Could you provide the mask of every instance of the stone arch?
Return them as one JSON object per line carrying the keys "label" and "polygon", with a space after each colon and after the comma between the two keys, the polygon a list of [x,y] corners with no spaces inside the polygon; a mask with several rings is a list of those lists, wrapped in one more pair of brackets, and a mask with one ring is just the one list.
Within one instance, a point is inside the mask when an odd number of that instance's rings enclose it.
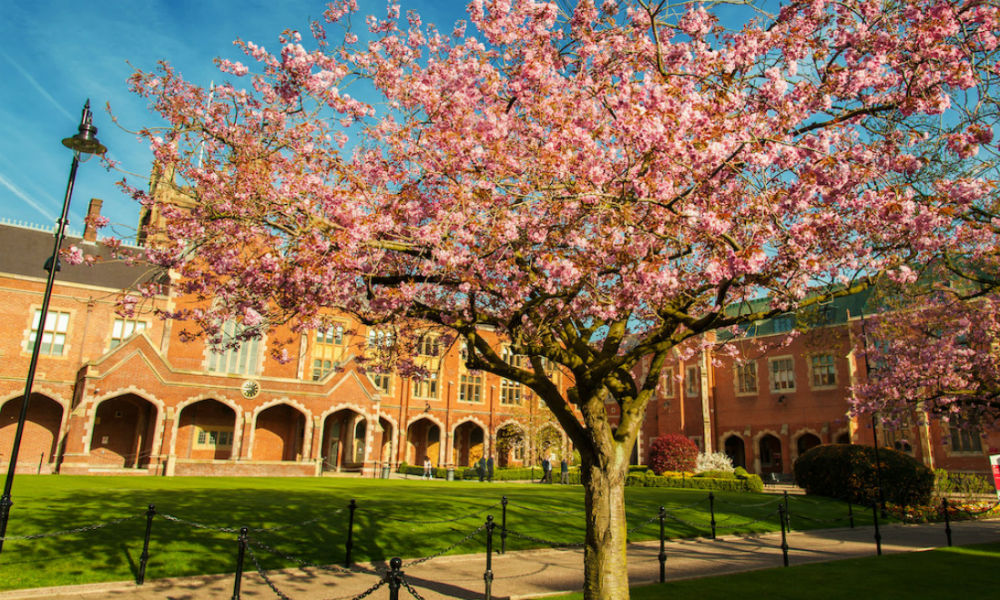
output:
{"label": "stone arch", "polygon": [[819,433],[815,430],[808,428],[803,428],[796,432],[793,437],[791,449],[794,453],[792,457],[792,463],[806,451],[814,447],[822,444],[822,439]]}
{"label": "stone arch", "polygon": [[298,461],[308,454],[308,435],[311,431],[311,413],[303,404],[287,398],[279,398],[262,404],[253,410],[247,456],[253,460],[276,461]]}
{"label": "stone arch", "polygon": [[444,460],[442,437],[445,430],[439,419],[428,414],[424,414],[419,417],[411,420],[406,429],[406,461],[412,464],[422,464],[425,456],[431,459],[433,464],[440,465]]}
{"label": "stone arch", "polygon": [[[14,472],[52,472],[61,445],[61,441],[69,413],[67,405],[45,394],[33,391],[28,406]],[[24,398],[22,393],[7,398],[0,402],[0,455],[6,458],[12,456],[14,440],[23,403],[15,401]]]}
{"label": "stone arch", "polygon": [[566,441],[565,434],[560,427],[553,423],[546,423],[539,427],[536,443],[535,452],[535,461],[539,462],[550,454],[557,460],[560,458],[566,445]]}
{"label": "stone arch", "polygon": [[322,469],[333,471],[361,471],[369,450],[371,434],[370,428],[371,417],[359,406],[349,403],[343,403],[324,412],[322,416],[319,455],[322,460]]}
{"label": "stone arch", "polygon": [[474,417],[468,417],[457,423],[452,429],[453,463],[457,466],[472,467],[482,458],[487,456],[489,451],[487,429],[480,420]]}
{"label": "stone arch", "polygon": [[232,458],[238,457],[238,449],[241,445],[243,429],[240,425],[244,422],[244,411],[241,405],[224,395],[215,396],[207,394],[199,394],[180,401],[174,408],[174,418],[171,427],[169,454],[176,457],[180,417],[184,409],[192,405],[205,400],[213,400],[219,402],[232,409],[235,415],[232,445]]}
{"label": "stone arch", "polygon": [[239,447],[236,438],[243,415],[238,406],[225,400],[211,397],[204,397],[196,400],[189,399],[178,405],[172,429],[171,455],[176,456],[179,439],[183,449],[180,458],[202,460],[228,460],[235,457],[235,450]]}
{"label": "stone arch", "polygon": [[381,432],[380,443],[377,455],[377,461],[384,466],[395,462],[398,434],[398,426],[394,419],[390,416],[385,414],[378,414],[378,425]]}
{"label": "stone arch", "polygon": [[147,468],[159,458],[155,449],[160,448],[162,435],[162,424],[165,412],[164,403],[153,395],[132,385],[94,398],[87,412],[89,419],[84,435],[85,451],[92,463],[104,464],[111,467],[132,468]]}
{"label": "stone arch", "polygon": [[754,438],[754,458],[755,471],[762,476],[777,473],[779,474],[784,472],[784,466],[782,457],[783,445],[779,434],[771,430],[764,430],[759,432]]}
{"label": "stone arch", "polygon": [[851,435],[849,429],[845,428],[834,433],[831,437],[833,443],[840,444],[851,444]]}
{"label": "stone arch", "polygon": [[742,433],[735,431],[728,431],[720,436],[719,446],[722,450],[730,459],[734,467],[741,467],[745,469],[747,467],[745,442]]}
{"label": "stone arch", "polygon": [[494,435],[498,466],[505,467],[524,464],[527,457],[527,445],[526,427],[518,421],[513,419],[508,419],[497,428]]}

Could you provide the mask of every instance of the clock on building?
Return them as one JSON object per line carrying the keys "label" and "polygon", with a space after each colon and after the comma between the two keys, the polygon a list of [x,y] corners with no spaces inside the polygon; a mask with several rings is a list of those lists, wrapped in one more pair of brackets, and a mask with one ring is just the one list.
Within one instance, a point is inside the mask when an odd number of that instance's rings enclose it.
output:
{"label": "clock on building", "polygon": [[241,386],[241,390],[242,394],[245,398],[250,399],[256,397],[260,391],[260,387],[259,383],[253,380],[245,380]]}

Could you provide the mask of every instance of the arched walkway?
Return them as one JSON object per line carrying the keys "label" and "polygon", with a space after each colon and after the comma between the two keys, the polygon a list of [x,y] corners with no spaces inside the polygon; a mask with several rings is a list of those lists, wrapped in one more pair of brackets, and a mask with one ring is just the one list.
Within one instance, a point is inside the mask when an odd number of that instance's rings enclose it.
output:
{"label": "arched walkway", "polygon": [[453,437],[455,465],[469,467],[477,463],[485,454],[485,433],[482,427],[471,421],[466,421],[455,428]]}
{"label": "arched walkway", "polygon": [[368,433],[367,421],[362,414],[354,410],[345,408],[328,415],[324,421],[321,448],[324,470],[340,471],[344,470],[351,471],[360,470],[364,461],[364,455]]}
{"label": "arched walkway", "polygon": [[395,427],[393,423],[384,417],[380,417],[378,421],[381,432],[381,442],[378,454],[378,462],[383,465],[394,461],[395,452],[394,451],[394,441],[396,437]]}
{"label": "arched walkway", "polygon": [[260,412],[257,416],[255,422],[252,455],[253,460],[262,461],[294,461],[300,459],[303,450],[305,427],[305,415],[295,408],[287,404],[277,404]]}
{"label": "arched walkway", "polygon": [[821,439],[815,434],[807,432],[799,436],[796,442],[796,450],[797,452],[796,457],[800,456],[810,449],[822,444]]}
{"label": "arched walkway", "polygon": [[496,439],[497,464],[501,467],[518,466],[524,464],[525,458],[525,437],[523,428],[512,423],[508,423],[496,431]]}
{"label": "arched walkway", "polygon": [[231,407],[217,400],[211,399],[204,399],[182,408],[179,414],[175,450],[179,458],[225,460],[232,458],[236,418],[236,413]]}
{"label": "arched walkway", "polygon": [[[63,417],[64,409],[58,402],[44,395],[33,393],[29,404],[19,449],[17,471],[34,472],[49,472],[58,450],[60,429]],[[23,400],[23,395],[7,401],[0,409],[0,456],[4,462],[3,468],[7,468],[12,449]]]}
{"label": "arched walkway", "polygon": [[421,418],[411,423],[407,428],[407,447],[406,460],[411,464],[422,465],[426,455],[436,467],[440,462],[440,447],[441,430],[439,426],[427,418]]}
{"label": "arched walkway", "polygon": [[741,467],[746,468],[746,457],[745,444],[742,437],[734,434],[727,437],[724,442],[723,446],[725,454],[730,458],[734,467]]}
{"label": "arched walkway", "polygon": [[127,394],[102,401],[97,407],[90,443],[90,457],[92,463],[129,468],[143,468],[149,465],[153,450],[153,440],[157,427],[157,409],[154,404],[135,394]]}
{"label": "arched walkway", "polygon": [[758,456],[760,464],[760,475],[766,475],[772,473],[783,473],[781,441],[775,436],[771,434],[766,434],[758,441]]}

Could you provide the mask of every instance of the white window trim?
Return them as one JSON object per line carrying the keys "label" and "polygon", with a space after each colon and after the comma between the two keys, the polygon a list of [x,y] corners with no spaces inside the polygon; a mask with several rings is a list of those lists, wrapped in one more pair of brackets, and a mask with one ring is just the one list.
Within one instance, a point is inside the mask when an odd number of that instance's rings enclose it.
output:
{"label": "white window trim", "polygon": [[[795,372],[795,359],[794,355],[782,355],[768,358],[768,375],[769,391],[773,394],[783,394],[797,391],[797,380]],[[791,360],[791,377],[792,387],[779,389],[774,386],[776,382],[772,365],[773,363],[784,360]]]}
{"label": "white window trim", "polygon": [[[733,379],[734,391],[736,396],[758,396],[760,389],[760,373],[759,366],[756,359],[742,361],[734,361],[733,366]],[[741,391],[740,386],[740,367],[745,366],[753,363],[754,367],[755,385],[753,391]]]}
{"label": "white window trim", "polygon": [[[829,390],[837,388],[840,380],[837,365],[837,356],[832,352],[820,352],[807,355],[808,365],[808,375],[809,385],[811,390]],[[833,358],[833,373],[834,381],[832,384],[820,385],[815,384],[813,365],[813,359],[823,356],[829,356]]]}
{"label": "white window trim", "polygon": [[[700,395],[701,373],[698,365],[690,365],[685,366],[684,375],[684,395],[687,397],[695,398]],[[693,377],[689,376],[691,372],[695,373]]]}

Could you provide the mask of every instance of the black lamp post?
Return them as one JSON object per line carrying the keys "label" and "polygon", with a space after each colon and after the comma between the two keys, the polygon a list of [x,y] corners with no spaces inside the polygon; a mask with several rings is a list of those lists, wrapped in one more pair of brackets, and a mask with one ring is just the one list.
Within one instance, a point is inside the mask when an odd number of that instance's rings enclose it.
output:
{"label": "black lamp post", "polygon": [[[876,476],[878,491],[878,501],[881,514],[884,519],[886,516],[886,507],[884,497],[880,456],[876,413],[872,413],[871,419],[873,435],[873,441],[876,465]],[[862,337],[864,346],[864,359],[866,370],[866,378],[871,378],[872,372],[869,362],[868,354],[867,335],[865,325],[865,315],[862,307],[861,314]]]}
{"label": "black lamp post", "polygon": [[3,539],[6,534],[10,510],[12,505],[11,492],[22,437],[37,364],[41,347],[55,275],[59,269],[58,256],[64,236],[69,208],[77,170],[82,155],[102,154],[107,150],[96,138],[97,129],[92,124],[92,115],[88,99],[83,109],[77,135],[62,140],[62,144],[73,151],[73,157],[60,219],[57,222],[57,228],[52,254],[43,267],[48,271],[47,280],[40,311],[40,316],[31,355],[23,398],[14,439],[2,497],[0,497],[0,552],[3,547]]}

